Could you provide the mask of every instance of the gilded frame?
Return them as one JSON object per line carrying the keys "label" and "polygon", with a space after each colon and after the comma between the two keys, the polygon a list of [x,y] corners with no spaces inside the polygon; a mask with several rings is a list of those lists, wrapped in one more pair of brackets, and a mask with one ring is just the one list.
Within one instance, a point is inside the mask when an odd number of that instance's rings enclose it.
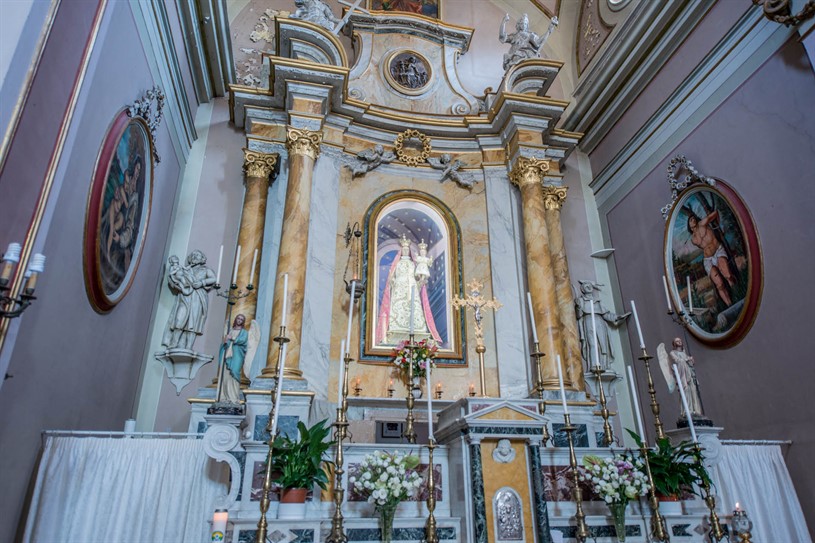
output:
{"label": "gilded frame", "polygon": [[[83,242],[83,265],[86,291],[90,302],[96,312],[105,313],[109,312],[125,297],[131,286],[136,274],[142,254],[150,219],[155,164],[153,150],[154,144],[149,127],[142,117],[129,117],[126,110],[121,110],[113,120],[104,138],[98,154],[89,191],[86,209]],[[105,261],[102,254],[103,232],[105,224],[103,213],[106,209],[105,194],[114,160],[118,158],[118,149],[130,127],[137,127],[136,131],[141,137],[141,166],[144,170],[142,183],[137,177],[134,190],[138,191],[140,209],[136,210],[138,217],[136,232],[132,239],[132,251],[127,258],[128,263],[125,267],[121,280],[117,280],[116,288],[112,291],[105,288],[106,282],[104,267]],[[129,169],[131,165],[126,165],[125,170]]]}
{"label": "gilded frame", "polygon": [[[400,200],[413,200],[429,206],[439,213],[445,222],[449,233],[450,269],[450,295],[463,296],[462,255],[460,245],[461,230],[457,220],[452,212],[443,202],[426,193],[410,190],[399,190],[384,194],[371,204],[365,214],[363,258],[366,264],[363,268],[363,277],[366,287],[361,306],[361,334],[359,359],[360,363],[380,365],[389,365],[393,356],[391,347],[386,348],[373,346],[371,341],[376,323],[375,299],[371,289],[376,287],[374,283],[376,260],[371,253],[376,244],[376,221],[381,211],[391,204]],[[438,351],[436,359],[437,366],[446,367],[467,367],[465,325],[466,325],[464,312],[454,310],[450,304],[452,315],[452,349]]]}
{"label": "gilded frame", "polygon": [[[387,13],[409,13],[415,15],[419,15],[431,19],[442,20],[442,0],[435,0],[435,2],[423,0],[408,0],[417,4],[422,8],[422,12],[418,12],[403,10],[398,10],[388,9],[382,0],[367,0],[367,9]],[[436,15],[428,14],[424,12],[424,5],[435,5],[436,9]]]}
{"label": "gilded frame", "polygon": [[[381,68],[385,79],[393,90],[401,94],[409,96],[419,96],[424,94],[430,89],[434,82],[434,73],[431,62],[423,55],[411,49],[397,49],[387,54],[381,64]],[[419,58],[428,76],[426,83],[420,87],[414,89],[407,87],[396,81],[391,73],[391,64],[398,56],[403,54],[412,55]]]}
{"label": "gilded frame", "polygon": [[[688,313],[688,294],[687,279],[691,278],[691,290],[694,302],[694,314],[687,320],[689,332],[698,340],[713,347],[726,348],[739,343],[749,331],[757,315],[763,288],[763,260],[758,236],[752,216],[745,204],[732,187],[717,178],[713,186],[701,183],[694,183],[680,193],[667,218],[663,246],[663,264],[673,309]],[[713,255],[707,257],[701,247],[692,241],[696,234],[690,234],[691,212],[696,218],[696,224],[703,222],[702,228],[710,224],[711,232],[719,242]],[[704,220],[715,212],[717,216],[708,223]],[[722,293],[730,298],[730,305],[725,302]],[[721,291],[715,281],[723,281]],[[733,277],[732,282],[726,279],[727,275]]]}

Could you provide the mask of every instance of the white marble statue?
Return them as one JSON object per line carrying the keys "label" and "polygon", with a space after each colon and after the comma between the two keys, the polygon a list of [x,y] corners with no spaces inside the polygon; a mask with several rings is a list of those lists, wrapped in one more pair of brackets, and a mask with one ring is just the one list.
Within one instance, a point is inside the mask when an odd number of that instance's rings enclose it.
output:
{"label": "white marble statue", "polygon": [[508,35],[506,33],[506,24],[509,20],[509,14],[506,14],[501,24],[499,31],[499,40],[503,43],[509,43],[511,46],[509,52],[503,55],[503,67],[505,71],[524,60],[538,58],[543,45],[558,24],[558,17],[553,17],[548,28],[546,33],[542,37],[529,29],[529,20],[527,14],[523,14],[516,24],[516,31]]}
{"label": "white marble statue", "polygon": [[373,170],[383,164],[389,164],[396,159],[396,155],[390,151],[385,151],[383,145],[377,144],[373,148],[364,150],[358,153],[352,163],[346,166],[351,169],[353,177],[361,176]]}
{"label": "white marble statue", "polygon": [[[600,300],[595,299],[594,291],[600,291],[600,285],[590,281],[579,281],[580,285],[579,293],[575,298],[575,307],[580,337],[582,356],[590,368],[599,364],[602,369],[607,370],[614,359],[609,332],[611,327],[617,327],[621,324],[630,316],[630,312],[619,315],[605,308]],[[592,305],[594,309],[594,325],[591,317]],[[599,352],[599,360],[595,360],[595,352]],[[598,349],[594,351],[596,342]]]}
{"label": "white marble statue", "polygon": [[325,4],[322,0],[295,0],[296,11],[290,17],[294,19],[304,20],[318,25],[331,31],[342,21],[334,16],[329,6]]}
{"label": "white marble statue", "polygon": [[472,174],[462,171],[458,171],[462,168],[463,164],[459,159],[453,160],[451,154],[443,153],[438,158],[432,157],[427,158],[427,162],[435,169],[439,170],[443,170],[441,182],[450,179],[457,183],[459,186],[471,189],[476,182]]}
{"label": "white marble statue", "polygon": [[[661,368],[670,392],[676,391],[677,386],[681,386],[685,394],[686,399],[693,418],[706,418],[704,414],[694,365],[694,358],[686,353],[682,339],[678,337],[673,340],[671,352],[667,352],[665,344],[661,343],[657,349],[657,353]],[[675,364],[678,370],[680,382],[678,384],[672,368]],[[681,406],[681,418],[687,418],[683,405]]]}
{"label": "white marble statue", "polygon": [[207,259],[203,252],[199,250],[194,250],[188,256],[185,265],[181,265],[177,256],[173,255],[169,257],[167,267],[167,279],[170,290],[176,296],[162,339],[162,345],[169,349],[180,349],[192,351],[196,338],[203,333],[208,311],[208,292],[215,286],[216,278],[213,270],[205,266]]}

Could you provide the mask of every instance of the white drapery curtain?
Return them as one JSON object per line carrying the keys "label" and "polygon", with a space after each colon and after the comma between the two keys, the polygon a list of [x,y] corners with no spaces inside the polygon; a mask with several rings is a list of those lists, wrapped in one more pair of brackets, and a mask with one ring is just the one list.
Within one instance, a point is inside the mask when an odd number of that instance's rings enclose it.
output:
{"label": "white drapery curtain", "polygon": [[717,484],[719,510],[731,513],[737,501],[753,522],[753,540],[759,542],[779,542],[812,543],[798,498],[780,449],[779,445],[723,445],[721,462],[713,470],[712,475]]}
{"label": "white drapery curtain", "polygon": [[48,436],[46,440],[34,490],[24,538],[25,543],[199,543],[209,540],[209,521],[213,515],[216,497],[226,493],[223,465],[213,461],[205,454],[201,439],[134,439],[59,437]]}

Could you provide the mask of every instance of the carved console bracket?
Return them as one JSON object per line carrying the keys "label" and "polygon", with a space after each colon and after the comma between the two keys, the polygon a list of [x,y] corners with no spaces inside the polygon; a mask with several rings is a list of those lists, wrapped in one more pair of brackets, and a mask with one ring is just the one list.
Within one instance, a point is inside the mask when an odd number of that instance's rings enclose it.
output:
{"label": "carved console bracket", "polygon": [[217,461],[228,463],[231,473],[231,482],[228,494],[216,497],[216,508],[229,509],[236,502],[240,487],[241,481],[240,465],[236,457],[230,452],[238,446],[240,439],[240,432],[238,427],[245,418],[241,415],[211,415],[204,417],[209,425],[203,439],[203,446],[207,455]]}
{"label": "carved console bracket", "polygon": [[176,348],[154,353],[155,358],[163,365],[170,380],[176,388],[177,394],[180,394],[181,390],[195,378],[199,369],[204,365],[212,361],[214,357],[205,355],[188,349],[180,349]]}

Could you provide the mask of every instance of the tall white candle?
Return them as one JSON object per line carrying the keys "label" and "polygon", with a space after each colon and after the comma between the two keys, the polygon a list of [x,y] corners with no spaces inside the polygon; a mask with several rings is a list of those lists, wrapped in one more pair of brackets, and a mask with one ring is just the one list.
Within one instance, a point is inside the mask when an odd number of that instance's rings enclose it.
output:
{"label": "tall white candle", "polygon": [[212,525],[211,542],[217,542],[224,541],[227,529],[228,515],[228,511],[224,509],[216,509],[213,518]]}
{"label": "tall white candle", "polygon": [[237,279],[239,263],[241,252],[241,247],[242,246],[238,245],[235,259],[233,271],[232,284],[236,284],[237,283]]}
{"label": "tall white candle", "polygon": [[279,366],[276,387],[276,391],[274,415],[270,434],[273,440],[277,432],[278,422],[280,414],[280,407],[282,396],[283,377],[288,343],[283,343]]}
{"label": "tall white candle", "polygon": [[686,276],[687,284],[688,299],[688,303],[689,313],[693,314],[693,304],[692,297],[691,284],[691,280],[689,276]]}
{"label": "tall white candle", "polygon": [[251,268],[251,272],[249,284],[254,286],[254,279],[256,270],[256,266],[258,254],[258,249],[255,249],[254,252],[252,264]]}
{"label": "tall white candle", "polygon": [[595,312],[594,307],[594,303],[592,299],[591,308],[591,314],[592,330],[594,346],[594,362],[597,367],[601,366],[600,365],[599,346],[599,339],[597,335],[596,328]]}
{"label": "tall white candle", "polygon": [[288,276],[287,272],[284,276],[283,296],[282,309],[282,319],[281,326],[285,327],[287,322],[287,308],[288,296],[287,294]]}
{"label": "tall white candle", "polygon": [[344,361],[345,353],[345,349],[346,345],[345,340],[342,340],[339,361],[340,359],[340,364],[338,376],[337,406],[340,410],[342,406],[342,394],[345,371],[345,365]]}
{"label": "tall white candle", "polygon": [[434,435],[433,414],[432,401],[433,391],[431,379],[431,367],[429,363],[426,369],[426,394],[427,398],[428,420],[428,439],[433,441]]}
{"label": "tall white candle", "polygon": [[354,302],[356,283],[357,282],[353,281],[351,283],[352,286],[350,296],[349,311],[347,327],[346,340],[346,345],[349,351],[351,346],[350,341],[351,332],[353,315],[354,306]]}
{"label": "tall white candle", "polygon": [[635,412],[638,425],[638,433],[644,441],[645,437],[645,430],[641,412],[640,403],[636,383],[631,366],[627,366],[627,370],[629,379],[629,385],[633,400],[633,411]]}
{"label": "tall white candle", "polygon": [[216,284],[220,285],[220,281],[222,265],[223,253],[223,245],[221,245],[219,250],[219,254],[216,279]]}
{"label": "tall white candle", "polygon": [[686,396],[678,370],[678,366],[674,363],[672,367],[677,383],[677,387],[679,390],[682,403],[687,419],[693,442],[696,443],[698,442],[696,433],[692,418],[692,414],[688,405]]}
{"label": "tall white candle", "polygon": [[662,279],[664,290],[667,306],[669,311],[673,311],[673,307],[671,302],[669,290],[667,280],[665,276],[663,274]]}
{"label": "tall white candle", "polygon": [[415,294],[415,287],[411,287],[410,311],[410,320],[409,331],[411,335],[414,333],[414,316]]}
{"label": "tall white candle", "polygon": [[631,305],[636,327],[640,346],[641,349],[645,349],[645,345],[641,329],[640,322],[638,318],[638,314],[636,308],[635,302],[632,299]]}
{"label": "tall white candle", "polygon": [[534,343],[538,343],[538,337],[536,327],[535,316],[534,316],[532,300],[530,292],[527,292],[527,302],[529,314],[530,324]]}
{"label": "tall white candle", "polygon": [[568,410],[567,405],[565,393],[564,383],[561,366],[561,358],[558,353],[557,357],[557,367],[558,377],[562,403],[564,414],[568,414]]}

